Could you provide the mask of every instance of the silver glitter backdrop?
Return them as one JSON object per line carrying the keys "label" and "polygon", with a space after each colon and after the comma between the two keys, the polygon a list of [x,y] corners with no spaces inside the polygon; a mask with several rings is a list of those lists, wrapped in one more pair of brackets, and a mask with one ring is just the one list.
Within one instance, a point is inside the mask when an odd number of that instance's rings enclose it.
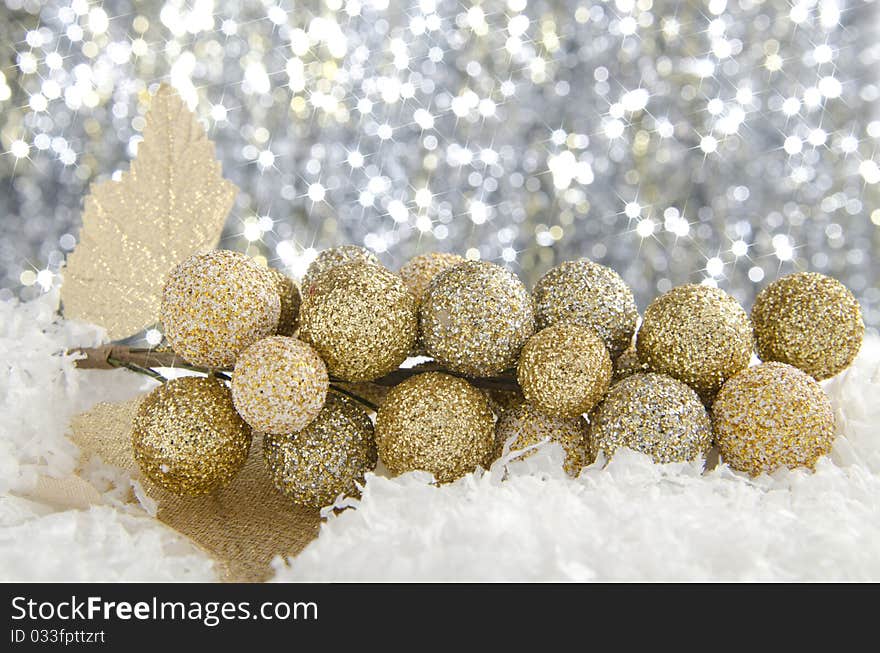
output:
{"label": "silver glitter backdrop", "polygon": [[783,272],[810,269],[838,277],[859,296],[869,326],[880,326],[880,152],[878,3],[853,0],[611,0],[531,1],[359,0],[292,3],[285,0],[0,0],[0,163],[2,230],[0,256],[0,297],[31,296],[58,282],[58,270],[76,241],[83,197],[90,183],[126,167],[136,150],[149,92],[161,81],[170,81],[204,120],[229,177],[242,188],[223,242],[300,275],[319,247],[351,242],[371,248],[392,268],[424,250],[452,251],[506,264],[530,283],[560,260],[584,256],[613,267],[633,286],[641,308],[657,293],[684,282],[718,283],[749,307],[756,291]]}

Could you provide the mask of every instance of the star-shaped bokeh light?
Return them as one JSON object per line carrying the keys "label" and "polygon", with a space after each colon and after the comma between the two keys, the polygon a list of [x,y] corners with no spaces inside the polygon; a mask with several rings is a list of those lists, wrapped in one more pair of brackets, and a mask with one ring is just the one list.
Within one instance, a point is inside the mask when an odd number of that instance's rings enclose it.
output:
{"label": "star-shaped bokeh light", "polygon": [[453,251],[507,265],[530,282],[560,260],[586,256],[616,269],[632,285],[642,307],[656,294],[682,282],[717,283],[748,305],[762,285],[788,271],[810,269],[837,276],[859,296],[869,327],[880,327],[880,104],[880,21],[877,2],[849,0],[572,0],[559,2],[515,0],[330,0],[292,3],[287,0],[0,0],[0,179],[2,297],[31,296],[57,283],[64,257],[76,244],[82,201],[90,183],[124,169],[137,148],[150,93],[161,80],[170,82],[203,120],[228,175],[241,189],[223,244],[300,275],[321,247],[349,243],[367,246],[393,268],[425,250]]}

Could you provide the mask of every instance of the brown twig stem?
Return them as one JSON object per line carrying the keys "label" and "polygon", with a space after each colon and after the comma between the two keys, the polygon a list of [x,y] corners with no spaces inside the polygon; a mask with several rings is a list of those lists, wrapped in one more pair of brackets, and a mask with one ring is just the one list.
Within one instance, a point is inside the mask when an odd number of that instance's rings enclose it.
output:
{"label": "brown twig stem", "polygon": [[330,390],[339,394],[347,397],[361,404],[374,412],[378,412],[378,406],[367,399],[353,392],[344,389],[334,384],[330,384]]}
{"label": "brown twig stem", "polygon": [[[164,382],[166,379],[155,368],[179,368],[206,374],[211,374],[229,380],[230,369],[217,369],[192,365],[170,350],[158,350],[130,347],[112,344],[93,348],[80,348],[69,350],[68,354],[79,354],[84,356],[76,361],[76,366],[82,369],[113,369],[122,367],[147,375]],[[472,377],[446,370],[436,362],[426,362],[414,368],[401,368],[370,382],[376,385],[387,387],[395,386],[416,374],[432,371],[439,371],[466,379],[475,386],[486,389],[505,390],[519,390],[515,377],[510,374],[492,377]],[[375,410],[375,405],[367,400],[337,386],[336,383],[345,383],[343,379],[330,378],[333,390],[352,398]]]}

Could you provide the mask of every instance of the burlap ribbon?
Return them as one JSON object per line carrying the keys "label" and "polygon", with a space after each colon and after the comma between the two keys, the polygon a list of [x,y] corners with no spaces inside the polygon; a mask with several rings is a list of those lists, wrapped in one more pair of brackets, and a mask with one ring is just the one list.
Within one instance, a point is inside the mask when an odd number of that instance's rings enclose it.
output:
{"label": "burlap ribbon", "polygon": [[[317,535],[320,521],[319,512],[296,508],[272,487],[262,460],[261,439],[255,437],[246,466],[229,486],[210,496],[194,498],[178,498],[141,478],[146,495],[157,503],[157,518],[189,539],[217,562],[220,580],[235,582],[258,582],[266,580],[271,574],[270,562],[277,555],[292,556],[298,553]],[[71,425],[71,440],[82,449],[82,465],[92,456],[97,456],[105,463],[125,470],[140,479],[133,456],[129,436],[133,417],[139,403],[139,398],[127,402],[99,404],[90,411],[73,418]],[[103,502],[103,496],[80,475],[63,479],[41,479],[34,496],[61,509],[83,508]]]}

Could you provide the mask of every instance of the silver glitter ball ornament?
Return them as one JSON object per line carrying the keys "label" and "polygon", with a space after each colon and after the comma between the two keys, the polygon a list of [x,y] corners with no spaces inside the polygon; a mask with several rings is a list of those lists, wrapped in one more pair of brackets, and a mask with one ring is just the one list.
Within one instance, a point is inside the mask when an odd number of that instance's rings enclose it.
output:
{"label": "silver glitter ball ornament", "polygon": [[263,456],[275,487],[295,504],[310,508],[318,508],[332,504],[339,495],[359,496],[358,484],[365,483],[365,473],[375,468],[377,456],[372,424],[366,412],[354,401],[330,392],[324,407],[313,421],[302,431],[286,434],[264,434]]}
{"label": "silver glitter ball ornament", "polygon": [[692,460],[706,454],[712,442],[712,429],[709,415],[699,397],[689,386],[669,376],[653,373],[635,373],[612,386],[603,402],[599,404],[590,416],[590,443],[594,453],[601,451],[610,456],[621,446],[650,455],[656,463],[666,463]]}
{"label": "silver glitter ball ornament", "polygon": [[475,376],[489,376],[497,374],[515,364],[521,348],[534,332],[534,308],[532,299],[522,282],[511,272],[497,265],[481,261],[468,261],[439,274],[431,283],[422,300],[419,312],[422,341],[428,354],[449,370]]}
{"label": "silver glitter ball ornament", "polygon": [[536,284],[533,294],[536,306],[537,328],[541,329],[562,322],[573,322],[581,326],[594,329],[604,341],[612,359],[616,359],[630,344],[637,325],[638,312],[632,291],[616,271],[585,258],[565,262],[548,271]]}

